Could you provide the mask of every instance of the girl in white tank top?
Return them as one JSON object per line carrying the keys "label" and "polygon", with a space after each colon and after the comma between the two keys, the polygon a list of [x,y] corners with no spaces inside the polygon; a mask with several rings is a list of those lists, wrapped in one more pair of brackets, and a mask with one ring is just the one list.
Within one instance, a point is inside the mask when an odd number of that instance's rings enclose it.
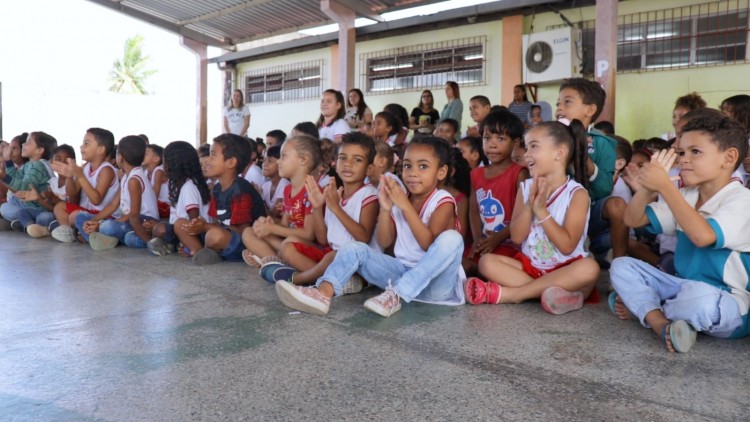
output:
{"label": "girl in white tank top", "polygon": [[589,258],[584,246],[589,216],[590,199],[585,187],[588,183],[587,166],[587,135],[582,124],[574,119],[569,128],[560,122],[547,122],[533,128],[525,135],[526,152],[525,157],[532,177],[521,184],[510,224],[511,240],[522,245],[522,250],[514,259],[486,253],[479,261],[479,271],[488,281],[472,278],[466,282],[467,301],[474,304],[487,303],[518,303],[531,299],[541,299],[542,308],[553,314],[562,314],[582,307],[584,299],[593,292],[599,275],[599,268],[595,261]]}

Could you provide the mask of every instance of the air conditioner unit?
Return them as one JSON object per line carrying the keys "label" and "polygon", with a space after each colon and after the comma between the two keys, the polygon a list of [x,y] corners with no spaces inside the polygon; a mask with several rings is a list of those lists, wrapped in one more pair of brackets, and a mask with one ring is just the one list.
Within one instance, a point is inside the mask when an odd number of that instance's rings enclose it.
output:
{"label": "air conditioner unit", "polygon": [[560,29],[539,33],[534,33],[523,36],[523,57],[524,83],[533,83],[558,82],[564,79],[581,76],[581,70],[582,56],[580,46],[581,31],[576,28],[566,27]]}

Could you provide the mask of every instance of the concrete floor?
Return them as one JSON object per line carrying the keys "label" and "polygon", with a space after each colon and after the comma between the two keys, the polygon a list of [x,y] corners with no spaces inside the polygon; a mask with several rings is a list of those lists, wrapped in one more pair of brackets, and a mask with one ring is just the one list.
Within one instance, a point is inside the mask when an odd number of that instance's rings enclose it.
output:
{"label": "concrete floor", "polygon": [[750,412],[750,340],[719,340],[700,335],[696,346],[686,355],[669,354],[653,333],[632,322],[617,321],[603,302],[563,316],[548,316],[536,302],[521,305],[444,307],[411,303],[388,320],[367,312],[360,305],[377,290],[337,299],[327,318],[291,313],[276,298],[274,288],[244,264],[225,263],[210,267],[194,267],[178,256],[154,257],[142,250],[119,249],[95,253],[82,244],[69,245],[8,232],[0,233],[0,420],[24,421],[107,420],[115,421],[344,420],[744,420]]}

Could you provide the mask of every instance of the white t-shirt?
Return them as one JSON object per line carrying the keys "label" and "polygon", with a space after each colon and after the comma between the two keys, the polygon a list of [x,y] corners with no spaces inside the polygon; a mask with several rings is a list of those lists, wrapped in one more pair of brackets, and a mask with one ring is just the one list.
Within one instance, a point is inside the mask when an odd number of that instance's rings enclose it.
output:
{"label": "white t-shirt", "polygon": [[93,187],[96,188],[99,175],[104,168],[111,168],[114,173],[114,177],[111,184],[106,193],[103,200],[98,205],[94,205],[83,190],[81,190],[81,196],[80,205],[81,207],[89,210],[100,211],[110,204],[119,190],[120,186],[118,182],[117,171],[109,162],[103,162],[96,170],[92,171],[90,162],[84,166],[83,172],[86,178]]}
{"label": "white t-shirt", "polygon": [[[361,210],[367,205],[378,201],[378,192],[376,188],[369,184],[365,184],[347,199],[342,198],[340,204],[345,213],[355,221],[359,223],[360,219]],[[326,208],[324,215],[324,220],[326,224],[327,230],[328,243],[332,249],[337,250],[344,245],[355,240],[339,219],[333,212]]]}
{"label": "white t-shirt", "polygon": [[191,179],[187,179],[180,189],[178,200],[176,206],[170,206],[170,212],[169,223],[173,224],[179,219],[189,219],[188,212],[194,209],[198,209],[200,216],[207,221],[211,221],[208,216],[209,203],[203,204],[201,196],[198,189]]}
{"label": "white t-shirt", "polygon": [[[588,225],[590,208],[587,208],[586,213],[585,226],[581,237],[572,253],[566,255],[561,253],[548,238],[544,230],[543,225],[539,225],[538,219],[534,216],[528,238],[522,242],[522,253],[528,257],[535,268],[542,270],[550,270],[572,259],[580,256],[584,257],[589,256],[584,247]],[[585,189],[578,183],[568,177],[568,181],[551,194],[547,202],[547,208],[550,214],[557,224],[563,225],[574,194],[578,189]],[[533,179],[528,179],[521,184],[524,204],[528,199]]]}
{"label": "white t-shirt", "polygon": [[[416,239],[403,214],[402,210],[394,205],[391,210],[391,215],[396,227],[396,239],[394,247],[394,256],[404,265],[411,268],[417,265],[426,252],[421,248]],[[420,219],[424,224],[428,225],[433,212],[441,205],[448,203],[452,204],[455,212],[456,212],[455,200],[451,194],[444,190],[440,189],[436,189],[424,203],[419,213]]]}
{"label": "white t-shirt", "polygon": [[[170,202],[169,198],[169,194],[168,181],[166,180],[162,185],[157,198],[159,202],[169,203]],[[158,172],[164,173],[164,169],[163,165],[159,165],[151,172],[150,179],[150,183],[155,192],[155,185],[156,177]]]}
{"label": "white t-shirt", "polygon": [[125,176],[121,182],[120,207],[120,211],[122,215],[126,215],[130,213],[131,209],[131,202],[130,193],[128,187],[129,181],[135,179],[140,183],[142,190],[140,209],[140,215],[157,219],[159,218],[156,196],[150,183],[146,182],[148,179],[146,170],[139,166],[134,168]]}
{"label": "white t-shirt", "polygon": [[58,198],[62,201],[68,201],[67,191],[66,193],[65,182],[60,188],[59,183],[59,177],[55,176],[50,179],[49,182],[50,191]]}
{"label": "white t-shirt", "polygon": [[273,208],[278,200],[283,200],[284,196],[283,197],[284,188],[291,183],[287,178],[281,178],[274,193],[271,192],[272,184],[273,182],[270,180],[265,182],[262,186],[262,191],[261,193],[264,200],[269,208]]}
{"label": "white t-shirt", "polygon": [[230,133],[238,135],[244,136],[247,134],[241,132],[244,126],[245,117],[251,115],[249,108],[246,104],[243,104],[242,108],[234,108],[228,106],[224,108],[224,116],[227,120]]}
{"label": "white t-shirt", "polygon": [[342,135],[347,133],[351,131],[349,124],[343,119],[338,119],[333,122],[328,126],[323,125],[318,128],[319,132],[319,138],[321,139],[326,138],[335,141],[337,135]]}
{"label": "white t-shirt", "polygon": [[265,182],[265,178],[262,173],[262,169],[258,166],[252,163],[249,168],[245,174],[244,173],[244,178],[251,183],[255,184],[259,188],[261,188]]}
{"label": "white t-shirt", "polygon": [[618,197],[622,198],[627,204],[632,200],[632,192],[628,186],[622,178],[623,177],[618,177],[614,184],[613,189],[611,196]]}

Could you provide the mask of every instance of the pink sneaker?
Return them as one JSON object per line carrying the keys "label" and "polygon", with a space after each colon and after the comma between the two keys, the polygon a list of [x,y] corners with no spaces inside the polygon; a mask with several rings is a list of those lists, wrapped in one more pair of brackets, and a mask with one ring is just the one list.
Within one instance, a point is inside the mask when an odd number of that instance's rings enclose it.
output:
{"label": "pink sneaker", "polygon": [[547,312],[555,315],[559,315],[582,308],[584,300],[583,293],[579,291],[571,292],[557,286],[553,286],[544,290],[541,297],[541,307]]}
{"label": "pink sneaker", "polygon": [[388,317],[397,312],[401,309],[400,298],[390,285],[389,285],[383,293],[367,300],[364,304],[365,308],[384,317]]}
{"label": "pink sneaker", "polygon": [[316,315],[325,316],[329,312],[331,299],[321,294],[316,287],[309,287],[297,286],[285,281],[279,281],[275,284],[277,294],[282,303],[289,308]]}

